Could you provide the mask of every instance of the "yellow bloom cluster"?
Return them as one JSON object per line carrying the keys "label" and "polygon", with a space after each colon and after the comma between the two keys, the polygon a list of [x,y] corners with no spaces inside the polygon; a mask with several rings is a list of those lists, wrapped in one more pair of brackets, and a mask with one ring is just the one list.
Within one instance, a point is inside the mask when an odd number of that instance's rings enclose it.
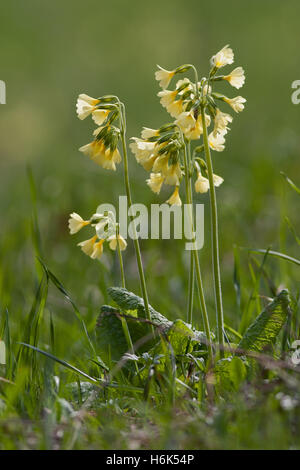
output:
{"label": "yellow bloom cluster", "polygon": [[93,133],[94,137],[93,141],[79,148],[79,150],[89,157],[95,162],[106,169],[112,170],[116,171],[116,164],[120,163],[121,159],[120,153],[117,147],[118,145],[120,133],[119,129],[112,124],[114,120],[118,118],[118,111],[114,105],[110,104],[106,104],[106,100],[93,98],[85,94],[80,94],[77,100],[76,107],[78,118],[82,120],[90,115],[98,127]]}
{"label": "yellow bloom cluster", "polygon": [[103,214],[95,213],[89,220],[85,220],[77,213],[73,212],[70,216],[68,223],[69,225],[70,234],[74,234],[80,231],[84,226],[90,225],[96,230],[96,234],[90,238],[79,243],[78,244],[84,253],[93,259],[100,259],[103,253],[103,246],[104,242],[108,242],[110,250],[117,250],[118,244],[121,251],[125,250],[127,246],[125,239],[119,234],[118,225],[115,221],[112,213]]}
{"label": "yellow bloom cluster", "polygon": [[[213,86],[219,81],[227,81],[231,86],[238,88],[242,87],[245,81],[245,75],[242,67],[238,67],[226,75],[218,75],[218,70],[234,62],[234,54],[231,48],[227,45],[211,58],[211,66],[208,77],[204,77],[199,80],[196,69],[193,65],[182,65],[170,71],[158,66],[155,76],[162,89],[158,94],[162,105],[174,119],[174,123],[157,129],[144,128],[141,134],[141,138],[133,138],[133,142],[130,147],[138,162],[151,174],[147,182],[152,191],[158,194],[164,183],[175,186],[174,192],[167,202],[171,204],[181,205],[179,193],[180,182],[182,177],[181,162],[182,150],[187,142],[200,139],[203,135],[205,128],[214,127],[209,131],[207,140],[210,148],[215,151],[220,152],[225,149],[225,137],[229,130],[228,126],[233,120],[231,115],[219,109],[218,101],[225,102],[237,113],[243,110],[246,99],[240,96],[230,98],[214,91]],[[196,172],[195,191],[201,193],[207,192],[209,188],[208,179],[201,172],[208,173],[202,164],[202,172],[194,157],[190,163],[192,171]],[[195,82],[186,77],[177,81],[174,89],[168,89],[174,76],[193,70],[195,75]],[[219,176],[213,174],[214,186],[220,186],[224,180]],[[197,149],[204,150],[204,144]]]}
{"label": "yellow bloom cluster", "polygon": [[246,99],[240,96],[234,98],[230,98],[212,91],[213,85],[216,81],[225,80],[231,85],[236,88],[242,87],[245,81],[244,71],[242,67],[237,67],[230,73],[226,75],[216,75],[219,69],[234,62],[234,54],[231,48],[227,45],[211,58],[211,68],[208,79],[204,77],[196,83],[192,83],[187,77],[177,82],[174,90],[168,90],[166,89],[175,75],[195,68],[190,65],[178,67],[170,72],[161,68],[155,75],[163,90],[158,93],[162,105],[166,108],[170,115],[176,119],[175,123],[177,124],[184,134],[185,138],[189,140],[196,140],[200,138],[203,133],[203,125],[200,110],[201,105],[205,104],[205,108],[208,112],[205,116],[206,126],[209,127],[212,121],[214,124],[214,129],[210,141],[211,149],[221,151],[225,148],[224,144],[225,140],[224,136],[229,129],[227,126],[232,120],[232,116],[219,110],[215,100],[219,99],[230,105],[233,110],[238,113],[243,110]]}
{"label": "yellow bloom cluster", "polygon": [[175,186],[174,194],[166,201],[172,205],[181,205],[181,201],[179,195],[179,187],[182,176],[180,160],[180,151],[182,147],[182,143],[180,135],[176,126],[171,125],[157,129],[144,128],[141,134],[141,138],[132,137],[133,142],[130,145],[131,150],[135,156],[137,161],[150,173],[150,178],[146,181],[152,191],[158,194],[161,189],[163,184]]}

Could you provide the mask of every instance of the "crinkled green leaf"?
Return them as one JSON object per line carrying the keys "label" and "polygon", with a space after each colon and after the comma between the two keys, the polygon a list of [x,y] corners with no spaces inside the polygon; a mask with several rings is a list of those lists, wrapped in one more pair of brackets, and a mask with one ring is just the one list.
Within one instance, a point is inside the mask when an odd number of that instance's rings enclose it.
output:
{"label": "crinkled green leaf", "polygon": [[[136,310],[139,317],[145,318],[145,313],[144,302],[142,298],[138,296],[124,288],[118,287],[112,287],[107,290],[110,296],[116,303],[120,308],[127,311]],[[152,321],[156,326],[160,326],[168,328],[173,324],[165,317],[154,309],[150,304],[149,309],[151,316]]]}
{"label": "crinkled green leaf", "polygon": [[237,391],[242,383],[245,379],[247,375],[247,370],[246,366],[244,362],[240,357],[236,356],[232,356],[227,358],[222,359],[217,362],[214,370],[215,380],[215,387],[217,394],[224,392]]}
{"label": "crinkled green leaf", "polygon": [[[108,289],[109,294],[119,307],[122,312],[126,314],[126,321],[129,329],[133,344],[138,344],[138,354],[153,349],[157,354],[157,347],[161,350],[159,346],[153,348],[156,343],[158,343],[159,337],[153,338],[149,337],[149,331],[148,324],[141,313],[141,309],[144,309],[143,299],[130,292],[123,288],[114,287]],[[101,313],[98,318],[96,331],[97,335],[97,344],[102,356],[106,362],[110,358],[113,360],[119,360],[128,349],[127,343],[123,332],[120,314],[119,310],[110,306],[102,306]],[[153,324],[158,327],[160,332],[164,332],[167,336],[170,342],[175,354],[184,354],[188,350],[192,350],[192,345],[197,344],[206,339],[204,333],[200,331],[192,330],[191,326],[180,320],[172,322],[155,310],[150,305],[150,311]],[[148,340],[144,343],[142,339],[148,336]]]}
{"label": "crinkled green leaf", "polygon": [[175,355],[180,354],[184,354],[191,351],[193,349],[193,345],[195,341],[200,341],[205,338],[204,332],[193,331],[191,327],[186,323],[180,319],[177,319],[172,325],[170,329],[168,330],[167,337],[174,351]]}
{"label": "crinkled green leaf", "polygon": [[288,307],[290,302],[288,290],[282,290],[262,312],[246,331],[242,339],[238,345],[238,349],[261,352],[265,347],[274,342],[286,320],[288,312]]}

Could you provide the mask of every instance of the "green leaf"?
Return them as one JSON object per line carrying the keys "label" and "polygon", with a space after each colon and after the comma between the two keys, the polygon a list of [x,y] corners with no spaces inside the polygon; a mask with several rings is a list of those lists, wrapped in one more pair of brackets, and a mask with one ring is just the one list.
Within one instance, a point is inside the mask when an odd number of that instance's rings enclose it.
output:
{"label": "green leaf", "polygon": [[238,345],[238,349],[261,352],[265,347],[274,342],[282,327],[287,317],[289,304],[290,302],[288,290],[282,290],[262,312],[246,331],[242,339]]}
{"label": "green leaf", "polygon": [[247,374],[247,369],[243,359],[236,356],[232,357],[222,359],[217,362],[214,370],[215,378],[215,387],[217,394],[219,394],[225,391],[237,391],[242,383],[246,378]]}
{"label": "green leaf", "polygon": [[189,325],[180,319],[177,319],[172,325],[167,334],[167,337],[173,349],[175,355],[182,355],[192,351],[193,342],[197,341],[198,342],[206,338],[204,332],[193,331]]}
{"label": "green leaf", "polygon": [[[107,362],[111,359],[115,361],[119,360],[128,350],[128,346],[124,334],[119,310],[106,305],[101,308],[101,312],[97,321],[96,328],[97,346],[105,362]],[[149,331],[147,323],[138,320],[136,311],[127,311],[123,312],[126,314],[126,320],[130,333],[133,345],[140,341],[142,344],[142,339],[145,338],[145,343],[140,345],[137,351],[142,352],[146,351],[153,346],[154,342],[153,338],[149,337]]]}
{"label": "green leaf", "polygon": [[279,258],[293,263],[299,266],[300,266],[300,260],[297,259],[289,256],[283,253],[278,252],[270,250],[258,249],[251,249],[245,248],[250,252],[251,252],[259,254],[268,254],[268,256],[271,256]]}
{"label": "green leaf", "polygon": [[300,188],[296,186],[296,185],[284,172],[280,172],[281,174],[286,180],[292,189],[295,190],[299,195],[300,193]]}
{"label": "green leaf", "polygon": [[[142,298],[138,296],[124,288],[118,287],[112,287],[107,289],[110,296],[116,303],[121,309],[128,311],[137,311],[137,316],[145,318],[145,313],[144,302]],[[172,324],[168,319],[158,312],[149,304],[149,310],[151,315],[151,319],[154,324],[158,326],[169,328]]]}
{"label": "green leaf", "polygon": [[[117,304],[126,316],[126,320],[130,333],[132,339],[133,345],[138,345],[137,351],[140,353],[148,351],[158,342],[159,338],[152,338],[149,334],[148,322],[144,318],[143,314],[144,310],[144,306],[143,299],[123,288],[116,287],[108,288],[108,293]],[[106,305],[101,308],[101,313],[98,318],[96,328],[97,344],[105,363],[111,359],[115,361],[119,360],[122,356],[129,349],[124,335],[121,320],[120,310]],[[166,334],[174,350],[174,354],[185,354],[187,349],[192,350],[192,342],[199,344],[206,339],[204,332],[194,330],[187,324],[181,320],[177,320],[173,323],[150,306],[150,311],[153,324]],[[154,351],[157,353],[157,346]]]}

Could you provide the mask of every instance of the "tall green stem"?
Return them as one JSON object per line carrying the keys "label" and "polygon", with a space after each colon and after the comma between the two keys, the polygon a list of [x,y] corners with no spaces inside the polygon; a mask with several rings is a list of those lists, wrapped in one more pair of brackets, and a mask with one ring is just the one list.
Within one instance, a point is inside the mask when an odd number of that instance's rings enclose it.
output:
{"label": "tall green stem", "polygon": [[214,278],[215,294],[217,317],[217,334],[221,358],[224,357],[224,325],[223,310],[222,297],[221,280],[220,269],[219,252],[218,227],[217,206],[215,189],[213,177],[213,168],[208,139],[206,122],[205,119],[205,111],[204,106],[201,106],[201,114],[203,130],[203,138],[209,182],[210,192],[211,225],[212,239],[212,247],[213,269]]}
{"label": "tall green stem", "polygon": [[[188,323],[192,324],[193,316],[193,310],[194,290],[195,274],[194,259],[194,255],[192,250],[190,253],[190,269],[189,274],[188,295],[188,300],[187,321]],[[190,165],[190,142],[187,143],[188,157],[188,165]],[[190,182],[191,183],[190,173],[189,171],[188,177],[188,181],[190,186],[191,186]],[[192,198],[192,192],[190,187],[191,196]]]}
{"label": "tall green stem", "polygon": [[192,251],[191,250],[190,257],[190,268],[189,273],[188,294],[188,301],[187,318],[187,322],[191,324],[192,324],[193,318],[193,310],[194,290],[194,256]]}
{"label": "tall green stem", "polygon": [[[211,339],[209,322],[205,299],[203,286],[201,274],[200,264],[197,250],[192,250],[194,261],[195,266],[198,289],[199,300],[202,312],[204,328],[208,343],[207,345],[208,349],[209,359],[212,359],[212,346],[210,341]],[[184,159],[185,182],[186,186],[186,197],[189,208],[189,213],[191,228],[194,233],[194,225],[192,207],[192,198],[191,183],[190,178],[191,178],[189,165],[188,162],[186,144],[185,144],[183,149]]]}
{"label": "tall green stem", "polygon": [[[146,318],[151,322],[151,317],[145,278],[140,248],[139,243],[137,236],[136,228],[134,218],[130,215],[130,219],[133,223],[133,227],[134,243],[136,255],[139,274],[141,287],[145,310]],[[129,210],[132,205],[132,201],[130,183],[129,178],[128,159],[126,143],[126,118],[122,102],[120,111],[122,116],[122,121],[121,138],[123,154],[124,164],[124,173],[125,185],[128,203]],[[154,332],[153,325],[151,325],[151,330],[153,334]]]}
{"label": "tall green stem", "polygon": [[[121,320],[123,332],[126,339],[128,349],[133,355],[134,351],[133,344],[129,328],[126,319],[122,317]],[[124,288],[126,287],[125,278],[124,268],[122,255],[120,247],[119,239],[117,238],[117,249],[120,267],[121,277],[122,287]],[[138,366],[135,361],[135,368],[137,373],[139,372],[138,367]],[[118,230],[117,232],[117,236],[118,236]]]}

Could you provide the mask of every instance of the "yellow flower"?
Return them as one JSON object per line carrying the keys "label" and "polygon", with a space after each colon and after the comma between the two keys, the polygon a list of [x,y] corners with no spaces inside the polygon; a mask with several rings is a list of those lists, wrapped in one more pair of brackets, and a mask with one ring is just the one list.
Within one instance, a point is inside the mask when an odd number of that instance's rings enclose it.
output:
{"label": "yellow flower", "polygon": [[171,80],[175,74],[175,71],[169,71],[164,69],[158,65],[159,70],[155,72],[155,77],[158,82],[159,80],[159,84],[163,89],[167,88]]}
{"label": "yellow flower", "polygon": [[100,259],[103,253],[103,247],[104,239],[102,239],[95,243],[94,242],[93,250],[92,254],[89,256],[93,259]]}
{"label": "yellow flower", "polygon": [[200,172],[198,172],[197,181],[196,179],[195,186],[195,191],[199,193],[206,193],[209,189],[209,180],[206,178],[202,176]]}
{"label": "yellow flower", "polygon": [[196,121],[192,113],[193,112],[183,112],[178,118],[175,122],[180,128],[182,131],[186,131],[185,130],[195,126],[196,122]]}
{"label": "yellow flower", "polygon": [[240,96],[238,96],[236,97],[231,99],[226,97],[224,99],[225,102],[230,105],[235,112],[241,112],[244,108],[244,104],[242,104],[246,102],[246,99]]}
{"label": "yellow flower", "polygon": [[213,176],[214,186],[218,187],[223,183],[224,179],[221,177],[217,175],[213,174]]}
{"label": "yellow flower", "polygon": [[148,142],[144,140],[134,137],[131,139],[135,141],[130,144],[130,149],[135,156],[138,163],[140,163],[148,172],[152,167],[154,162],[157,157],[155,148],[156,144],[155,142]]}
{"label": "yellow flower", "polygon": [[158,92],[157,96],[161,97],[160,102],[164,108],[165,106],[166,110],[167,108],[171,103],[173,103],[176,98],[177,94],[177,90],[169,91],[171,90],[165,90],[165,89],[159,92]]}
{"label": "yellow flower", "polygon": [[97,109],[92,112],[92,118],[94,121],[98,126],[101,126],[106,119],[110,111],[106,109]]}
{"label": "yellow flower", "polygon": [[177,90],[171,91],[167,90],[163,90],[158,93],[159,98],[160,97],[161,97],[160,102],[162,105],[169,113],[172,117],[178,117],[184,110],[183,101],[182,99],[176,100],[178,101],[175,100],[178,93]]}
{"label": "yellow flower", "polygon": [[96,105],[101,101],[99,100],[91,97],[85,94],[80,94],[78,97],[76,105],[77,114],[79,119],[83,120],[84,119],[89,115],[96,109]]}
{"label": "yellow flower", "polygon": [[173,205],[181,206],[182,204],[179,194],[179,186],[176,186],[174,191],[170,198],[166,201],[168,204]]}
{"label": "yellow flower", "polygon": [[142,139],[147,139],[158,136],[159,135],[159,131],[158,130],[145,127],[144,126],[141,135]]}
{"label": "yellow flower", "polygon": [[211,58],[211,61],[214,66],[218,68],[222,67],[226,65],[232,64],[234,60],[234,54],[231,48],[227,45],[221,49],[218,53]]}
{"label": "yellow flower", "polygon": [[226,133],[228,129],[227,124],[232,122],[233,119],[232,116],[217,109],[216,114],[214,120],[214,129],[213,133],[215,137],[218,132],[221,133]]}
{"label": "yellow flower", "polygon": [[70,215],[70,217],[68,222],[70,233],[71,234],[75,234],[85,226],[89,225],[90,223],[90,221],[86,221],[82,219],[80,215],[74,212]]}
{"label": "yellow flower", "polygon": [[120,163],[121,159],[121,156],[118,149],[115,149],[113,152],[109,147],[105,150],[104,154],[102,153],[95,156],[93,160],[105,169],[116,171],[116,164]]}
{"label": "yellow flower", "polygon": [[[186,91],[191,90],[192,90],[193,87],[191,82],[188,78],[184,78],[177,81],[176,86],[176,90],[180,90],[178,89],[182,87],[182,88],[184,88],[179,91],[178,92],[179,95],[184,94]],[[185,85],[185,87],[182,86]]]}
{"label": "yellow flower", "polygon": [[229,75],[225,76],[224,75],[224,79],[228,81],[232,86],[238,89],[242,87],[244,84],[245,80],[245,76],[244,71],[242,67],[236,67]]}
{"label": "yellow flower", "polygon": [[160,172],[164,175],[168,170],[168,164],[169,156],[168,152],[157,157],[153,165],[153,171],[156,172]]}
{"label": "yellow flower", "polygon": [[91,238],[87,240],[81,242],[76,246],[80,246],[82,251],[87,255],[90,256],[92,255],[94,249],[94,245],[97,239],[97,237],[96,235]]}
{"label": "yellow flower", "polygon": [[93,159],[94,159],[94,157],[100,154],[105,152],[105,147],[103,142],[102,141],[95,140],[79,148],[79,151],[83,152],[86,155]]}
{"label": "yellow flower", "polygon": [[[199,170],[198,174],[197,179],[195,183],[195,191],[199,193],[206,193],[209,189],[210,188],[208,179],[202,176],[201,172]],[[224,182],[223,178],[217,175],[213,174],[213,176],[214,186],[218,187],[219,186]]]}
{"label": "yellow flower", "polygon": [[147,183],[150,188],[154,193],[159,194],[160,190],[165,178],[163,177],[161,173],[151,173],[150,176],[150,178],[146,180]]}
{"label": "yellow flower", "polygon": [[208,139],[209,145],[211,149],[219,152],[223,151],[225,147],[224,145],[225,141],[224,134],[224,130],[223,133],[217,133],[215,136],[213,132],[209,134]]}
{"label": "yellow flower", "polygon": [[[193,112],[185,112],[181,113],[177,120],[175,122],[183,132],[185,136],[188,140],[194,140],[199,139],[203,132],[202,118],[200,114],[196,120],[194,117]],[[211,120],[209,115],[205,115],[206,122],[206,126],[209,126]]]}
{"label": "yellow flower", "polygon": [[165,184],[172,185],[179,185],[182,174],[179,162],[176,163],[171,165],[166,168],[162,168],[162,172],[165,177]]}
{"label": "yellow flower", "polygon": [[96,140],[79,148],[79,150],[92,159],[96,163],[103,167],[103,168],[115,171],[116,169],[116,164],[120,163],[121,159],[120,153],[118,149],[111,151],[110,147],[106,148],[102,140]]}
{"label": "yellow flower", "polygon": [[117,246],[119,240],[119,246],[121,251],[123,251],[126,249],[127,245],[127,243],[123,237],[119,234],[118,235],[114,235],[110,236],[107,240],[109,243],[109,245],[110,249],[115,250],[117,249]]}
{"label": "yellow flower", "polygon": [[184,102],[182,99],[180,99],[173,102],[167,107],[166,108],[169,113],[172,117],[177,118],[180,114],[184,112],[184,107],[185,109]]}

